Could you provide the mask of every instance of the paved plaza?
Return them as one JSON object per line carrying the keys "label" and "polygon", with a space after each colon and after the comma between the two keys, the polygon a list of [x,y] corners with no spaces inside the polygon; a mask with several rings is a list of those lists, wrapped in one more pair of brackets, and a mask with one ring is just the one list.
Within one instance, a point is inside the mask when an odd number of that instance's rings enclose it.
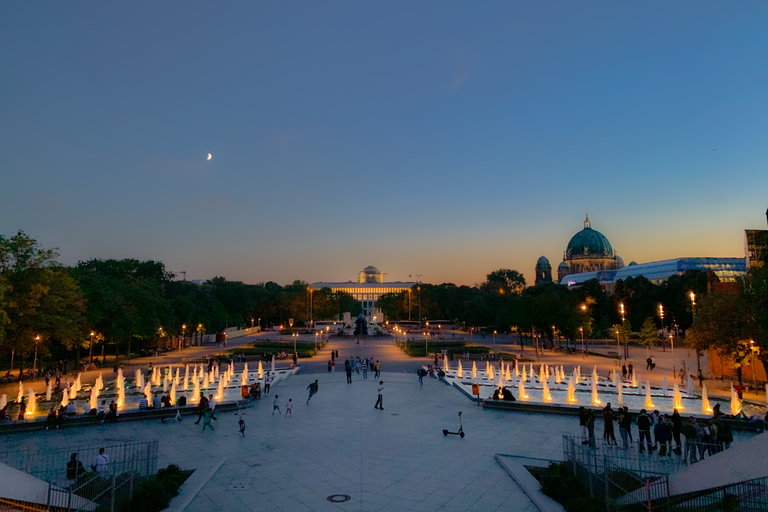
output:
{"label": "paved plaza", "polygon": [[[346,354],[371,355],[382,360],[384,370],[388,369],[387,355],[399,358],[398,371],[383,371],[384,388],[383,411],[374,409],[378,381],[370,371],[367,380],[353,373],[353,384],[347,384],[344,371],[301,373],[273,388],[272,393],[241,413],[247,427],[245,438],[238,433],[238,413],[220,413],[216,431],[203,432],[190,416],[182,422],[138,421],[102,426],[5,436],[3,441],[7,448],[26,446],[42,450],[88,443],[96,449],[99,445],[131,440],[160,439],[160,468],[170,463],[198,469],[172,506],[189,511],[252,511],[353,510],[370,511],[433,510],[514,511],[537,510],[530,499],[493,458],[498,453],[549,459],[562,458],[561,432],[579,433],[577,418],[484,410],[453,388],[436,379],[425,378],[421,387],[414,372],[419,362],[404,359],[388,340],[352,348],[349,341],[339,342],[342,364]],[[442,436],[442,429],[458,429],[458,411],[462,411],[466,437]],[[307,386],[318,378],[319,391],[307,406]],[[335,494],[349,495],[350,501],[334,504],[326,499]],[[272,415],[272,399],[278,394],[282,414]],[[294,401],[292,418],[283,415],[288,397]]]}
{"label": "paved plaza", "polygon": [[[99,445],[114,445],[126,441],[159,440],[159,465],[175,464],[195,471],[171,505],[172,512],[345,510],[366,511],[440,510],[461,511],[519,511],[538,509],[493,457],[498,454],[553,460],[562,460],[562,433],[580,434],[577,417],[486,410],[446,383],[427,377],[420,387],[415,371],[427,359],[406,357],[390,339],[361,341],[332,339],[316,358],[300,361],[301,372],[274,386],[271,393],[240,412],[220,412],[216,430],[201,432],[203,426],[194,424],[195,417],[185,417],[182,423],[151,420],[3,436],[4,449],[25,448],[41,451],[88,445],[95,451],[80,456],[89,461]],[[383,373],[377,380],[369,370],[367,380],[353,371],[353,383],[347,384],[342,362],[351,355],[381,360]],[[550,364],[598,364],[601,373],[616,363],[604,358],[548,353],[540,358]],[[155,364],[176,364],[184,357],[195,357],[222,349],[205,346],[159,357]],[[458,430],[458,412],[462,410],[465,439],[442,435],[442,429]],[[331,349],[341,351],[334,373],[326,371]],[[375,409],[378,381],[384,380],[383,411]],[[319,391],[307,406],[308,384],[319,379]],[[348,495],[349,501],[331,504],[328,496]],[[246,436],[241,437],[237,428],[240,416],[246,421]],[[273,396],[279,395],[280,414],[272,414]],[[284,416],[287,399],[293,398],[292,417]],[[143,368],[147,360],[131,361],[134,366]]]}

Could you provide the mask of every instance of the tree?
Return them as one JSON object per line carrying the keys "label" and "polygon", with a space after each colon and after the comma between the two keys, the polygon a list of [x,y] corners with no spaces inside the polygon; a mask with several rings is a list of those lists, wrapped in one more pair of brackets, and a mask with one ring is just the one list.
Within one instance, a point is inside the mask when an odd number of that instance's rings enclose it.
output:
{"label": "tree", "polygon": [[650,347],[648,348],[655,346],[658,341],[658,331],[653,318],[647,317],[644,321],[640,330],[638,343],[643,346]]}
{"label": "tree", "polygon": [[501,293],[514,293],[519,295],[525,287],[526,282],[523,276],[515,270],[505,269],[500,269],[489,273],[486,277],[486,281],[481,288],[485,291],[492,290],[501,291]]}
{"label": "tree", "polygon": [[70,348],[80,336],[78,331],[81,327],[84,304],[80,291],[68,272],[54,260],[58,255],[54,250],[42,248],[36,240],[21,231],[9,238],[0,236],[0,279],[3,301],[0,322],[4,327],[0,341],[3,353],[27,356],[36,351],[41,355],[57,344]]}
{"label": "tree", "polygon": [[104,344],[114,344],[116,353],[119,352],[120,343],[124,341],[130,353],[132,339],[151,340],[155,339],[158,327],[162,326],[177,333],[171,304],[164,295],[164,288],[172,275],[164,270],[164,266],[161,262],[147,261],[143,262],[131,259],[119,260],[94,260],[79,263],[72,273],[85,295],[88,305],[86,317],[89,325],[104,336]]}
{"label": "tree", "polygon": [[758,332],[755,321],[755,312],[754,305],[747,300],[748,295],[744,293],[740,282],[737,286],[731,286],[714,290],[705,296],[698,304],[693,325],[688,331],[685,344],[697,350],[716,349],[721,354],[733,360],[740,383],[741,381],[741,368],[749,363],[751,341]]}

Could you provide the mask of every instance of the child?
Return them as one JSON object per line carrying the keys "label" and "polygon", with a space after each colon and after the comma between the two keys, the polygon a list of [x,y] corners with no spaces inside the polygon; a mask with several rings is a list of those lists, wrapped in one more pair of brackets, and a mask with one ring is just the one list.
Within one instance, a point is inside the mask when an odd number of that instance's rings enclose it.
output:
{"label": "child", "polygon": [[288,417],[292,417],[292,399],[289,399],[287,404],[286,405],[286,411],[285,416]]}
{"label": "child", "polygon": [[203,423],[202,432],[205,432],[206,428],[210,428],[213,431],[215,431],[215,427],[213,426],[211,422],[212,416],[210,409],[206,409],[203,414]]}
{"label": "child", "polygon": [[246,428],[244,420],[241,418],[240,418],[238,423],[239,425],[239,429],[242,436],[243,438],[244,436],[245,428]]}
{"label": "child", "polygon": [[278,398],[279,398],[278,395],[275,395],[275,397],[273,401],[273,408],[272,415],[274,415],[275,411],[276,410],[277,410],[279,414],[281,412],[279,407]]}

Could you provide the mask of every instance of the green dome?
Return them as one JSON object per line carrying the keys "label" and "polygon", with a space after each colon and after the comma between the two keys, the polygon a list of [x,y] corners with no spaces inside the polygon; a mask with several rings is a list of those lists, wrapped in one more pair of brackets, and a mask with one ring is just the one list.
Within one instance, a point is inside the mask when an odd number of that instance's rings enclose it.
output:
{"label": "green dome", "polygon": [[550,266],[550,262],[548,260],[545,256],[541,256],[537,261],[536,265],[539,266]]}
{"label": "green dome", "polygon": [[598,231],[592,229],[588,216],[584,223],[584,229],[573,236],[568,244],[566,251],[566,259],[572,259],[582,257],[601,257],[614,258],[614,253],[612,247],[607,238]]}

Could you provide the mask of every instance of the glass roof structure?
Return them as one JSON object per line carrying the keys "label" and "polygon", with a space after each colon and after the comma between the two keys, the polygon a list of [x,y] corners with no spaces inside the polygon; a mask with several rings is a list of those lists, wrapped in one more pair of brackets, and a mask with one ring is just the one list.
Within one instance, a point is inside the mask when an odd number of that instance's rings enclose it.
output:
{"label": "glass roof structure", "polygon": [[618,270],[607,270],[566,275],[559,284],[570,286],[577,286],[591,279],[598,279],[601,285],[611,287],[614,282],[632,277],[643,276],[655,284],[659,284],[674,275],[682,275],[688,270],[712,270],[721,282],[732,282],[746,273],[747,267],[745,258],[679,258],[626,266]]}

